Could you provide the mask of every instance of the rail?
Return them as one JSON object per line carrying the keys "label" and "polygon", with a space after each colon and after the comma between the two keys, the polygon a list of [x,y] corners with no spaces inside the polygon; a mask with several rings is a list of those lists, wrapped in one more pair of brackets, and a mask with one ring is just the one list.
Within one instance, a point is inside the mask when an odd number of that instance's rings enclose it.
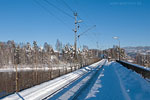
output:
{"label": "rail", "polygon": [[23,99],[34,100],[32,99],[36,100],[37,98],[40,99],[48,99],[46,98],[50,97],[64,88],[68,85],[76,80],[77,80],[82,76],[85,74],[90,73],[91,68],[96,68],[96,66],[97,66],[102,62],[100,61],[98,62],[93,64],[89,66],[84,67],[78,70],[68,74],[62,76],[48,82],[46,82],[42,84],[32,87],[23,91],[18,92],[19,96],[15,94],[13,94],[3,98],[5,100],[5,99],[10,100],[16,100],[20,99],[20,95]]}

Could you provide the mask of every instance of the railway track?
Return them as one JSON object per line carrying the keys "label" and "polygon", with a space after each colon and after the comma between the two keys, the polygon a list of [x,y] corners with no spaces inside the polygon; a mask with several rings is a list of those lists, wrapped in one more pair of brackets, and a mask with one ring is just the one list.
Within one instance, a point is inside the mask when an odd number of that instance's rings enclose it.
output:
{"label": "railway track", "polygon": [[[105,65],[106,61],[102,64],[97,66],[97,67],[90,72],[89,73],[86,73],[87,75],[85,77],[82,75],[84,78],[80,80],[80,82],[77,83],[76,85],[73,85],[73,87],[69,88],[67,86],[68,86],[73,83],[73,82],[81,78],[81,77],[75,80],[68,84],[63,87],[54,93],[52,94],[47,97],[44,98],[43,100],[47,99],[46,100],[52,100],[57,98],[57,99],[69,99],[69,100],[76,100],[77,97],[78,97],[78,95],[80,95],[81,92],[88,86],[89,83],[92,79],[99,72],[99,70],[103,68],[103,65]],[[60,97],[60,98],[57,98],[58,96],[57,96],[57,93],[59,93],[61,90],[63,91],[64,88],[68,88],[66,92],[63,93],[60,93],[60,94],[62,94]],[[72,94],[72,95],[68,95],[68,94]],[[73,95],[72,93],[74,93]],[[63,98],[64,97],[64,98]]]}
{"label": "railway track", "polygon": [[43,100],[47,99],[56,94],[60,91],[67,87],[67,86],[71,84],[75,81],[81,78],[82,76],[87,75],[91,73],[93,69],[95,69],[98,65],[103,63],[104,61],[100,62],[98,62],[90,66],[85,67],[78,70],[62,76],[48,82],[46,82],[42,84],[38,85],[28,89],[24,90],[20,92],[18,92],[19,96],[17,94],[13,94],[8,96],[7,97],[2,99],[3,100],[23,100],[19,97],[21,96],[23,99],[28,100]]}

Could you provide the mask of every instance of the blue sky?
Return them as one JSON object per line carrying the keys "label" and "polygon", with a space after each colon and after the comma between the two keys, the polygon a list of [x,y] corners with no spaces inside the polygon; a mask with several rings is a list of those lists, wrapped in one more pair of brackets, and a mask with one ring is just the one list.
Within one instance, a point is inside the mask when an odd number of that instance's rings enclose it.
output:
{"label": "blue sky", "polygon": [[[114,45],[118,44],[117,40],[112,39],[112,37],[117,36],[120,38],[121,43],[121,47],[128,46],[146,46],[150,45],[149,37],[150,37],[150,0],[64,0],[73,10],[77,12],[80,18],[84,21],[78,25],[80,25],[80,28],[78,34],[83,32],[94,25],[97,27],[92,29],[82,36],[80,38],[78,45],[79,46],[84,44],[89,46],[91,48],[97,48],[96,42],[98,42],[100,49],[112,47]],[[44,0],[0,0],[0,41],[14,40],[16,42],[31,42],[35,40],[40,45],[44,44],[44,42],[48,42],[50,44],[54,47],[57,39],[59,39],[64,44],[68,43],[73,44],[74,42],[74,33],[72,30],[74,27],[74,19],[66,15],[59,10],[52,6],[47,4]],[[55,5],[60,9],[66,12],[71,16],[73,16],[73,12],[60,0],[47,0],[51,3]],[[35,2],[36,1],[50,11],[48,12]]]}

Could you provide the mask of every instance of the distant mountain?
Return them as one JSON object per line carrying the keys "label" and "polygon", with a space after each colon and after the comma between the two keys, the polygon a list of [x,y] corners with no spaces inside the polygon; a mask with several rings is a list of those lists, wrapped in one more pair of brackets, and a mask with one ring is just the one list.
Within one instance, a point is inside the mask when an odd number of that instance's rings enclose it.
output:
{"label": "distant mountain", "polygon": [[143,55],[150,54],[150,46],[140,46],[134,47],[128,46],[130,47],[123,47],[125,50],[127,54],[128,55],[132,57],[134,57],[138,54],[136,53],[139,53]]}
{"label": "distant mountain", "polygon": [[130,47],[124,47],[124,48],[128,54],[130,52],[141,53],[147,53],[145,52],[150,51],[150,46],[140,46],[134,47],[128,46]]}

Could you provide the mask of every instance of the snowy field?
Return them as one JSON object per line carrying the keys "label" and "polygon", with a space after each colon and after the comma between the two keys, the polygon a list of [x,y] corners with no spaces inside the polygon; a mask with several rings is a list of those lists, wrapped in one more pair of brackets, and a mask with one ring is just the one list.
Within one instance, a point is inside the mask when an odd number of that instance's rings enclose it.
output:
{"label": "snowy field", "polygon": [[78,79],[82,76],[91,72],[93,69],[98,68],[96,67],[100,64],[103,64],[104,60],[101,61],[96,63],[95,63],[91,65],[78,70],[71,73],[67,74],[55,79],[41,84],[28,89],[22,91],[16,94],[16,93],[6,97],[1,100],[23,100],[21,99],[30,100],[40,100],[56,92],[68,84],[69,84]]}
{"label": "snowy field", "polygon": [[[35,65],[18,65],[17,67],[17,71],[30,71],[37,70],[41,71],[39,70],[46,71],[51,69],[52,70],[62,69],[66,68],[69,70],[70,70],[72,66],[73,69],[75,65],[76,66],[78,64],[72,64],[74,63],[69,64],[71,63],[67,63],[65,64],[66,63],[63,63],[59,64],[52,64],[51,67],[48,67],[48,65],[44,65],[38,64],[37,67],[37,69]],[[16,72],[15,66],[7,65],[9,66],[5,66],[2,68],[0,68],[0,72]]]}

